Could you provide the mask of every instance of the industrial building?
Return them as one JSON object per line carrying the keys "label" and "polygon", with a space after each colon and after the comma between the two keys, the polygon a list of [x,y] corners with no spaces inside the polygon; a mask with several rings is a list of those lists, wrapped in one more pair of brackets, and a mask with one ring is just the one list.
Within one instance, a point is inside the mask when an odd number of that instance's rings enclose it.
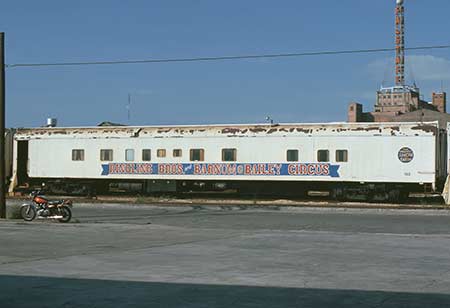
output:
{"label": "industrial building", "polygon": [[415,121],[439,121],[440,127],[444,128],[450,120],[450,115],[446,111],[446,94],[443,90],[440,92],[432,93],[432,102],[422,100],[419,88],[415,85],[411,86],[405,84],[405,9],[403,0],[397,0],[395,11],[395,86],[389,87],[383,87],[376,92],[376,100],[373,112],[364,112],[362,104],[355,102],[349,103],[347,116],[348,122],[392,122]]}

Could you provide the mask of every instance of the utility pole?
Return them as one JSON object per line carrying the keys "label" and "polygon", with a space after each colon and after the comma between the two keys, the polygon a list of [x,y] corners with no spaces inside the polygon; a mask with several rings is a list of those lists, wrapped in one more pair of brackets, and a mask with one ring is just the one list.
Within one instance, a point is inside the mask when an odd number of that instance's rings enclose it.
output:
{"label": "utility pole", "polygon": [[6,177],[5,174],[5,71],[4,32],[0,32],[0,182],[0,218],[6,218],[6,206],[5,195],[6,191],[5,182]]}

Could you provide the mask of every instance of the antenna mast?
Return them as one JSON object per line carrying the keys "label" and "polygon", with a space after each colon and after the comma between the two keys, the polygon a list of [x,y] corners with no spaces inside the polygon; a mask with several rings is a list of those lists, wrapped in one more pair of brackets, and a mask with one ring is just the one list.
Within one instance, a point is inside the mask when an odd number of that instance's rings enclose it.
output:
{"label": "antenna mast", "polygon": [[395,82],[396,86],[405,86],[405,27],[404,4],[404,0],[396,0],[396,4],[395,31],[396,35],[395,42],[396,57],[395,64],[396,62],[395,73],[396,77],[395,78]]}
{"label": "antenna mast", "polygon": [[127,112],[127,116],[128,124],[130,124],[131,116],[131,95],[132,94],[128,93],[128,97]]}

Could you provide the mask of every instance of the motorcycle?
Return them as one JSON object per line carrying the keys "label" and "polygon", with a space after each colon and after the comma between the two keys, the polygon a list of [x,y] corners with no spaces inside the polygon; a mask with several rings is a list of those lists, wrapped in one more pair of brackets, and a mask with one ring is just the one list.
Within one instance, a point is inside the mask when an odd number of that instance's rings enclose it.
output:
{"label": "motorcycle", "polygon": [[72,216],[71,208],[72,208],[72,200],[50,200],[43,196],[41,191],[34,191],[30,194],[31,202],[23,204],[20,211],[22,218],[26,221],[33,221],[36,217],[43,219],[57,219],[59,222],[66,223],[70,221]]}

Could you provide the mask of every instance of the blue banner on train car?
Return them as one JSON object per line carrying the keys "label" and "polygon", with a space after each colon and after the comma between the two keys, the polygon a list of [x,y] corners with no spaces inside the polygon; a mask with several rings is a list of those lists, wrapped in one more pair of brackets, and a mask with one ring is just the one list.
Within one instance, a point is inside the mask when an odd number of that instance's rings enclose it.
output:
{"label": "blue banner on train car", "polygon": [[130,175],[134,174],[139,175],[189,175],[212,176],[317,176],[340,177],[338,170],[340,166],[327,163],[109,163],[107,164],[102,164],[102,171],[101,175],[125,174]]}

